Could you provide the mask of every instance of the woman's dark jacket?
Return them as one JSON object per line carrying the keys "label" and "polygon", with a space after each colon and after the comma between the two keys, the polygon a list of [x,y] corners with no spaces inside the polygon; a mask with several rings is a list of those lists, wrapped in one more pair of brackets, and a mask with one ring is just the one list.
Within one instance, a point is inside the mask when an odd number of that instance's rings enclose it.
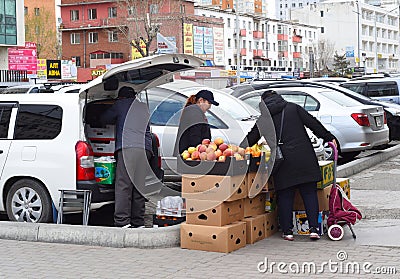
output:
{"label": "woman's dark jacket", "polygon": [[211,131],[205,114],[197,104],[193,104],[186,107],[182,110],[178,131],[177,137],[175,145],[174,154],[176,156],[184,151],[190,147],[195,147],[202,142],[203,139],[211,139]]}
{"label": "woman's dark jacket", "polygon": [[[305,109],[294,103],[287,102],[279,94],[274,94],[264,99],[266,106],[262,102],[260,103],[261,117],[240,145],[242,146],[247,140],[250,147],[260,139],[260,133],[258,127],[264,124],[259,121],[265,121],[269,111],[272,117],[277,137],[279,137],[281,122],[282,110],[285,109],[281,141],[283,143],[280,147],[284,156],[284,160],[279,169],[274,175],[274,180],[275,190],[281,190],[296,185],[309,182],[316,182],[322,180],[321,174],[317,159],[311,142],[304,126],[312,130],[315,135],[321,138],[325,141],[332,141],[334,137],[317,119],[308,113]],[[269,137],[265,136],[266,140]]]}

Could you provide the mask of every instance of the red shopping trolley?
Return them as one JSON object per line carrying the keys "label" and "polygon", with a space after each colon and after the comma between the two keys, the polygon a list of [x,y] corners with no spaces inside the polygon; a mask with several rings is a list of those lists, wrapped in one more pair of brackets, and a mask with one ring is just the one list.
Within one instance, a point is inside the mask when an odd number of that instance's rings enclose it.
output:
{"label": "red shopping trolley", "polygon": [[330,193],[329,204],[329,213],[327,221],[328,229],[328,235],[330,239],[337,241],[343,238],[344,232],[343,226],[347,225],[351,229],[352,235],[355,240],[356,236],[352,227],[356,222],[362,218],[361,212],[352,204],[347,196],[340,186],[336,184],[337,172],[337,166],[338,152],[336,147],[331,141],[327,144],[333,149],[334,155],[333,182],[332,188]]}

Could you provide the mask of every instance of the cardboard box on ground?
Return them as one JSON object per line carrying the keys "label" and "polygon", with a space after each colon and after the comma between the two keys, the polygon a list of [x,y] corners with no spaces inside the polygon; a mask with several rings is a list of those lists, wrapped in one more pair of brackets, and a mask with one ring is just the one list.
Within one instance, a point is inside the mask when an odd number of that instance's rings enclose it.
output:
{"label": "cardboard box on ground", "polygon": [[[310,234],[309,229],[309,225],[306,213],[305,211],[293,211],[293,234],[304,235],[306,235]],[[319,234],[322,235],[327,232],[327,219],[329,212],[327,211],[320,211],[318,215],[318,226]]]}

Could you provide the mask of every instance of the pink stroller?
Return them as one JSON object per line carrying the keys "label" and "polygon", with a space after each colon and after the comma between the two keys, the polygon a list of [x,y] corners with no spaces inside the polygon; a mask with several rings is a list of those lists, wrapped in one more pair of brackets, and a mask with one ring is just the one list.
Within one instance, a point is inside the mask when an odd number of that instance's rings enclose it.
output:
{"label": "pink stroller", "polygon": [[330,193],[329,204],[329,213],[327,221],[328,229],[328,235],[330,239],[338,241],[343,238],[344,232],[343,226],[348,225],[352,233],[354,240],[356,237],[352,227],[356,222],[362,218],[362,214],[356,207],[352,205],[350,201],[340,186],[336,184],[337,162],[338,156],[338,152],[335,146],[331,141],[327,144],[332,148],[334,152],[333,185]]}

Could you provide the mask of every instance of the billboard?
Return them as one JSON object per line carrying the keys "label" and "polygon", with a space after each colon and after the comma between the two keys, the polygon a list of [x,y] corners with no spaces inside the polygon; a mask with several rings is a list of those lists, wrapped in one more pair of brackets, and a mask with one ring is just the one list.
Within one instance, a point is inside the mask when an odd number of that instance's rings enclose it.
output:
{"label": "billboard", "polygon": [[25,42],[25,46],[23,47],[8,48],[8,70],[24,70],[28,71],[28,74],[36,74],[37,68],[37,52],[36,43],[30,42]]}
{"label": "billboard", "polygon": [[191,24],[184,23],[184,54],[194,55],[193,54],[193,25]]}

